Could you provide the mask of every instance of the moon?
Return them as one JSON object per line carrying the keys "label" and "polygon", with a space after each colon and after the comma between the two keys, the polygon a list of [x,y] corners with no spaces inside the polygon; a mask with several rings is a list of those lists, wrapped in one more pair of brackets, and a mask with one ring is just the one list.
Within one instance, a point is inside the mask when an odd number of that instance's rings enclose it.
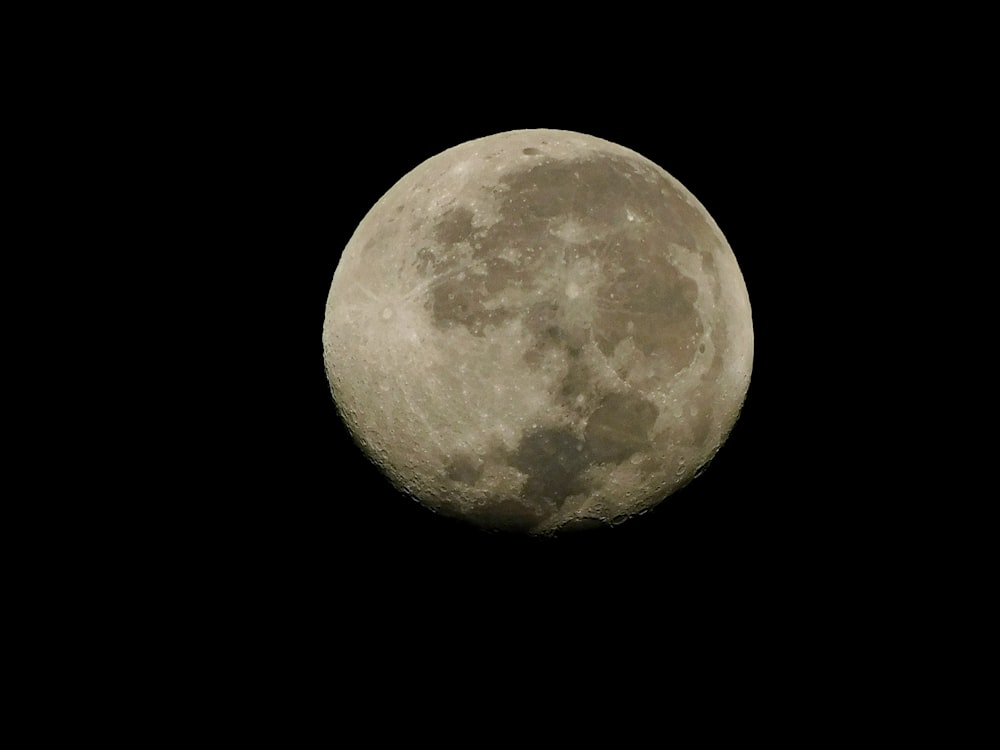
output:
{"label": "moon", "polygon": [[490,529],[545,535],[618,523],[648,510],[696,477],[713,458],[737,420],[749,386],[753,357],[753,328],[748,293],[733,251],[714,220],[694,196],[665,170],[630,149],[593,136],[562,130],[533,129],[500,133],[463,143],[428,159],[399,180],[367,213],[344,249],[330,287],[322,330],[325,368],[336,408],[358,445],[398,489],[433,510]]}

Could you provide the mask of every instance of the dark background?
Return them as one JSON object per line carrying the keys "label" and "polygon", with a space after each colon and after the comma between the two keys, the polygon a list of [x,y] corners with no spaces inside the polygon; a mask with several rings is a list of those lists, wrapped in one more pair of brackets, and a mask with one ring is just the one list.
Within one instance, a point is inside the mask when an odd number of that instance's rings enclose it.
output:
{"label": "dark background", "polygon": [[[108,444],[102,395],[73,386],[59,389],[94,408],[92,419],[39,419],[41,429],[60,433],[69,421],[96,455],[79,475],[54,462],[38,475],[65,475],[70,514],[49,502],[32,502],[46,517],[38,536],[48,540],[55,515],[73,540],[56,566],[80,593],[53,622],[53,645],[76,633],[95,664],[81,673],[86,694],[107,671],[104,642],[130,666],[121,688],[145,702],[144,682],[162,680],[167,713],[198,700],[206,715],[234,703],[251,731],[282,698],[302,715],[331,716],[330,732],[364,708],[378,715],[365,731],[397,728],[395,709],[425,698],[430,723],[447,724],[464,698],[489,712],[487,729],[544,714],[556,698],[584,693],[558,721],[587,727],[641,714],[670,718],[670,688],[714,710],[714,725],[738,722],[716,709],[720,684],[741,703],[759,700],[771,727],[822,703],[813,686],[836,694],[815,731],[842,726],[859,691],[878,713],[891,693],[882,674],[905,680],[923,669],[925,646],[940,638],[913,625],[934,620],[924,592],[934,582],[952,589],[940,566],[949,532],[933,523],[956,493],[939,491],[921,506],[924,477],[943,476],[944,450],[958,434],[927,430],[928,393],[908,388],[910,371],[937,375],[952,344],[932,284],[914,285],[910,269],[945,272],[952,234],[931,234],[929,215],[960,224],[968,212],[941,209],[940,194],[976,192],[928,179],[925,169],[956,160],[952,139],[932,126],[956,115],[930,88],[960,92],[939,70],[935,36],[877,27],[866,15],[820,12],[815,19],[722,14],[695,22],[662,12],[573,9],[547,24],[540,9],[485,8],[438,25],[429,10],[377,7],[372,19],[327,8],[311,18],[263,7],[102,24],[113,44],[70,28],[81,49],[55,64],[55,87],[38,86],[38,99],[59,104],[37,153],[64,149],[68,163],[37,178],[86,201],[76,217],[53,213],[43,221],[72,233],[59,247],[126,297],[107,294],[107,327],[90,325],[53,294],[59,317],[90,340],[105,335],[121,362],[52,342],[62,367],[87,369],[131,413]],[[485,533],[435,515],[396,493],[362,456],[340,424],[323,372],[321,333],[326,296],[341,250],[371,205],[406,172],[442,150],[472,138],[527,126],[573,129],[628,146],[665,168],[697,196],[727,235],[747,281],[755,328],[755,369],[742,416],[706,474],[644,517],[606,531],[542,540]],[[903,437],[935,448],[939,461],[922,463],[899,446]],[[481,700],[480,684],[514,685],[499,701]],[[58,277],[70,276],[47,249],[38,253]],[[39,599],[63,601],[58,591],[37,585]],[[885,41],[903,38],[914,47],[900,55]],[[916,292],[916,304],[896,304],[899,290]],[[926,233],[938,254],[919,253]],[[914,324],[915,312],[928,316],[937,327]],[[902,399],[908,420],[891,411]]]}
{"label": "dark background", "polygon": [[[480,71],[473,81],[453,75],[458,62],[423,58],[420,65],[374,68],[346,55],[329,60],[326,47],[285,44],[281,56],[206,85],[204,111],[226,113],[197,132],[210,166],[201,193],[220,197],[206,208],[225,227],[213,241],[234,295],[221,313],[227,360],[219,393],[219,433],[206,540],[217,547],[223,579],[295,613],[298,620],[326,623],[332,615],[362,641],[402,623],[409,636],[508,637],[525,646],[553,637],[592,639],[595,648],[620,627],[633,628],[637,638],[667,621],[707,618],[706,627],[727,629],[734,619],[828,617],[830,597],[881,597],[886,513],[871,502],[883,492],[868,451],[881,429],[877,419],[858,419],[857,392],[882,388],[879,375],[862,381],[853,362],[879,332],[853,304],[865,282],[850,254],[858,249],[858,212],[868,217],[856,186],[857,146],[842,136],[858,129],[867,109],[834,75],[791,76],[784,62],[748,68],[735,62],[712,73],[623,65],[608,69],[595,58]],[[536,127],[575,130],[608,139],[645,155],[683,183],[706,206],[730,242],[747,283],[755,328],[755,366],[742,416],[706,473],[647,515],[610,530],[549,539],[489,534],[434,514],[395,492],[354,445],[338,418],[323,369],[321,335],[326,296],[341,251],[370,206],[405,173],[449,146],[504,130]],[[864,133],[870,149],[886,136],[871,128]],[[868,187],[882,178],[869,164]]]}
{"label": "dark background", "polygon": [[[655,591],[694,586],[724,597],[757,589],[795,591],[839,564],[850,564],[848,551],[833,544],[846,510],[832,485],[838,480],[829,470],[829,424],[839,419],[825,384],[837,356],[821,302],[831,270],[815,260],[827,252],[828,237],[815,227],[817,159],[789,146],[778,123],[762,128],[748,110],[729,106],[723,91],[711,89],[693,100],[677,96],[677,106],[642,107],[624,97],[573,98],[558,104],[511,98],[495,109],[476,110],[456,93],[426,99],[423,91],[387,92],[375,102],[341,93],[336,111],[295,106],[278,132],[288,150],[276,154],[264,217],[255,219],[274,226],[274,250],[262,256],[257,289],[272,351],[251,360],[264,376],[259,386],[277,411],[278,433],[271,437],[286,467],[281,479],[255,507],[275,518],[280,548],[331,572],[338,585],[358,596],[440,597],[449,609],[468,599],[543,602],[563,596],[589,600],[593,593],[639,600]],[[468,139],[523,126],[573,129],[626,145],[658,163],[690,189],[713,215],[732,245],[748,286],[755,326],[754,374],[741,418],[708,472],[647,516],[613,530],[547,541],[487,534],[436,516],[397,494],[364,459],[340,424],[324,375],[320,338],[326,295],[340,253],[366,211],[399,178],[428,157]],[[342,567],[329,568],[332,554]]]}
{"label": "dark background", "polygon": [[[57,113],[29,112],[46,126],[40,146],[11,143],[78,211],[49,210],[40,227],[66,228],[70,238],[30,249],[85,297],[76,308],[56,294],[37,295],[60,321],[50,340],[60,375],[82,369],[103,386],[88,391],[75,376],[55,390],[92,410],[85,420],[60,412],[35,417],[49,444],[91,447],[78,472],[57,460],[35,469],[34,495],[54,476],[69,484],[57,499],[28,498],[41,515],[35,548],[14,574],[61,611],[47,620],[51,646],[89,655],[75,695],[101,695],[99,680],[115,676],[109,654],[126,664],[119,691],[166,714],[145,727],[174,727],[187,715],[216,717],[227,733],[274,721],[281,735],[312,723],[331,734],[357,722],[367,733],[411,730],[401,710],[413,706],[436,732],[471,712],[484,715],[473,738],[551,715],[562,727],[621,729],[644,714],[663,726],[679,713],[678,693],[714,714],[703,725],[793,731],[795,718],[824,734],[875,715],[923,729],[925,711],[909,694],[937,695],[957,680],[933,678],[928,647],[938,646],[947,663],[973,663],[950,650],[967,639],[958,608],[929,598],[935,587],[961,600],[961,579],[943,565],[976,521],[938,522],[963,493],[923,486],[964,468],[969,437],[929,428],[936,412],[980,412],[974,385],[945,390],[935,380],[944,369],[964,375],[985,360],[957,342],[939,287],[964,283],[968,248],[989,248],[987,231],[955,244],[970,208],[947,208],[941,196],[983,193],[970,183],[938,180],[929,171],[965,159],[956,145],[967,123],[948,103],[966,98],[961,75],[941,72],[937,30],[915,35],[904,23],[880,30],[869,15],[819,9],[813,18],[749,9],[748,18],[680,19],[680,8],[561,8],[548,24],[541,8],[477,7],[437,25],[430,9],[381,6],[372,18],[331,7],[309,16],[262,6],[103,22],[107,44],[63,19],[81,51],[53,64],[55,85],[32,87]],[[449,146],[505,130],[537,127],[574,129],[627,146],[668,170],[707,207],[734,249],[749,290],[755,329],[755,365],[742,416],[707,472],[649,514],[613,529],[548,540],[490,534],[435,515],[394,491],[360,453],[340,424],[323,371],[321,335],[326,296],[341,251],[372,204],[408,171]],[[24,574],[54,546],[55,586],[36,585]],[[60,254],[105,278],[108,295],[68,273]],[[35,159],[51,149],[68,157],[50,173]],[[108,312],[105,326],[76,315],[96,303]],[[82,333],[86,346],[67,353],[62,329]],[[952,617],[962,632],[943,637],[936,620]],[[124,405],[128,420],[106,419],[107,402]],[[907,710],[898,720],[885,706],[901,696]],[[100,338],[115,355],[106,357],[89,343]],[[968,165],[982,171],[982,153],[968,155]],[[159,682],[163,702],[142,688]],[[29,653],[40,680],[52,677]],[[915,388],[913,373],[936,382]]]}

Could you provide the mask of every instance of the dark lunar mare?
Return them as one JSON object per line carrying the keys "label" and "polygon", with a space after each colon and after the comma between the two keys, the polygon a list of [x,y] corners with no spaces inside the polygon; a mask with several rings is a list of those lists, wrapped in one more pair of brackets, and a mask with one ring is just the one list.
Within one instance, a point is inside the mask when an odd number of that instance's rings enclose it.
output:
{"label": "dark lunar mare", "polygon": [[[661,173],[649,166],[612,153],[598,152],[587,158],[547,160],[543,152],[527,149],[538,158],[524,168],[506,173],[492,189],[501,218],[489,227],[478,227],[468,206],[458,205],[445,212],[432,231],[440,246],[420,248],[414,265],[430,283],[426,304],[435,325],[445,330],[460,325],[476,336],[486,336],[492,326],[519,317],[532,339],[524,354],[527,364],[539,367],[548,350],[567,355],[570,366],[553,398],[572,412],[577,424],[534,427],[525,432],[507,462],[526,476],[521,497],[528,505],[511,501],[481,512],[481,521],[508,528],[530,528],[573,495],[591,492],[586,472],[593,464],[623,462],[646,445],[659,411],[653,402],[629,391],[601,391],[579,357],[582,346],[592,341],[609,358],[623,339],[630,338],[643,355],[657,360],[657,371],[666,378],[688,366],[697,352],[693,343],[701,339],[702,323],[696,311],[697,283],[670,263],[669,246],[674,244],[700,251],[708,268],[713,261],[704,239],[712,232],[701,215]],[[551,281],[552,259],[541,254],[559,252],[566,264],[589,258],[602,266],[596,304],[590,321],[573,320],[545,283]],[[483,471],[477,456],[456,456],[446,475],[457,484],[475,485]],[[500,294],[513,289],[530,292],[537,300],[526,309],[499,304]],[[583,228],[584,242],[559,239],[552,228],[568,218]]]}

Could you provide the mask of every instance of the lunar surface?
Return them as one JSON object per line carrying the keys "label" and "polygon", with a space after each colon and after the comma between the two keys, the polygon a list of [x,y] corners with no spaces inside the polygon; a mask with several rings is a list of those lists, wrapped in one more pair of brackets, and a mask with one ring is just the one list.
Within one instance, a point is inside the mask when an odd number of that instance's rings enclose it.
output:
{"label": "lunar surface", "polygon": [[753,355],[753,333],[748,293],[734,254],[716,223],[691,193],[659,166],[629,149],[595,137],[556,129],[506,132],[461,144],[423,162],[395,184],[364,217],[343,253],[330,287],[323,332],[325,366],[337,410],[363,451],[399,489],[435,511],[493,529],[545,534],[617,523],[649,509],[695,477],[714,456],[736,422],[749,385]]}

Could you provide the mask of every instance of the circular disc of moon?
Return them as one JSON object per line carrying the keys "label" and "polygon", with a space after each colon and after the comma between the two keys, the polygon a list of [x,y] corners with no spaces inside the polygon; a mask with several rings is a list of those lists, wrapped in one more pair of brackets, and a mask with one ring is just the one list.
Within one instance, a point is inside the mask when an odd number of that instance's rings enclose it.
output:
{"label": "circular disc of moon", "polygon": [[433,510],[488,528],[544,534],[619,522],[647,510],[691,480],[711,460],[736,422],[750,382],[753,354],[751,310],[744,280],[732,251],[715,221],[689,191],[655,163],[620,145],[576,132],[534,129],[501,133],[464,143],[428,159],[398,181],[363,218],[342,254],[329,291],[323,333],[325,367],[337,409],[359,446],[397,488]]}

